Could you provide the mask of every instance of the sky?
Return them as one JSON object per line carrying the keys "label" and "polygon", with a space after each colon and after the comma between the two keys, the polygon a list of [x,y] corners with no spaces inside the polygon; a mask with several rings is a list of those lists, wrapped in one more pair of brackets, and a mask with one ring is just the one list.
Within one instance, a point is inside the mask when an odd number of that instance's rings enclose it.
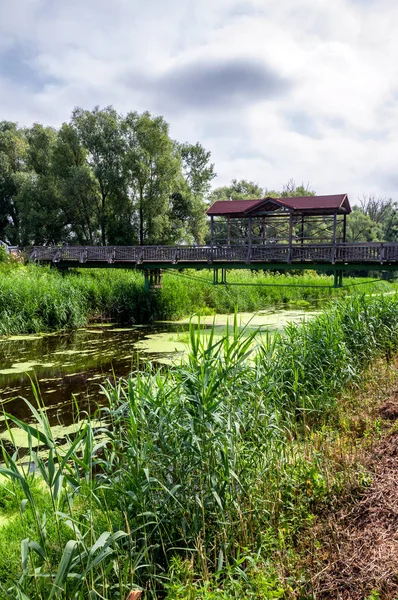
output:
{"label": "sky", "polygon": [[280,189],[289,179],[308,186],[319,194],[347,193],[352,203],[364,194],[398,198],[398,2],[392,0],[175,0],[0,0],[0,120],[12,120],[26,126],[36,122],[57,126],[68,120],[74,107],[114,106],[120,113],[149,110],[153,115],[163,115],[170,125],[171,136],[180,141],[199,142],[210,152],[218,175],[213,186],[227,185],[232,178],[252,180],[269,189]]}

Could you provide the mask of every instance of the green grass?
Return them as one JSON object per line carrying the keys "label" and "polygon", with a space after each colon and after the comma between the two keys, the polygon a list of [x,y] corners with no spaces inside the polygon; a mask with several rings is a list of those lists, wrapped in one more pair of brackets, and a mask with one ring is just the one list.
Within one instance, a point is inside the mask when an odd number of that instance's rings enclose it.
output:
{"label": "green grass", "polygon": [[[261,599],[310,597],[310,585],[297,566],[296,543],[302,531],[313,523],[317,513],[340,497],[348,485],[361,485],[364,470],[357,464],[347,465],[334,447],[339,441],[338,399],[347,387],[358,384],[368,366],[379,357],[389,362],[398,347],[398,295],[386,296],[358,296],[339,301],[311,321],[289,326],[286,331],[253,345],[255,332],[239,330],[236,322],[220,341],[211,334],[205,340],[196,327],[191,327],[189,361],[166,370],[138,372],[104,388],[110,405],[102,411],[103,427],[95,429],[87,420],[65,450],[55,445],[45,412],[31,408],[37,425],[30,426],[9,415],[8,422],[28,432],[31,441],[29,455],[22,460],[34,463],[37,476],[19,464],[18,456],[2,451],[6,468],[0,469],[8,483],[0,504],[9,515],[18,506],[18,516],[0,531],[1,540],[10,539],[9,550],[4,544],[0,553],[0,597],[39,600],[55,598],[79,600],[85,598],[125,599],[130,588],[143,587],[146,598],[223,600],[246,597]],[[35,453],[35,442],[38,438],[48,450],[46,455]]]}
{"label": "green grass", "polygon": [[364,279],[346,279],[346,287],[340,290],[332,288],[333,278],[309,272],[298,275],[259,274],[246,271],[233,271],[227,275],[231,285],[212,286],[212,273],[202,272],[198,275],[166,273],[163,279],[163,289],[156,293],[146,294],[144,290],[143,275],[135,271],[103,270],[78,270],[63,275],[55,270],[33,265],[26,266],[7,264],[1,264],[0,269],[0,335],[11,334],[33,333],[84,326],[92,318],[109,318],[123,324],[141,323],[161,319],[177,319],[196,312],[201,314],[230,313],[236,309],[242,311],[256,311],[270,306],[291,304],[297,306],[316,301],[326,301],[333,297],[362,292],[389,291],[395,289],[395,285],[383,281],[371,283]]}

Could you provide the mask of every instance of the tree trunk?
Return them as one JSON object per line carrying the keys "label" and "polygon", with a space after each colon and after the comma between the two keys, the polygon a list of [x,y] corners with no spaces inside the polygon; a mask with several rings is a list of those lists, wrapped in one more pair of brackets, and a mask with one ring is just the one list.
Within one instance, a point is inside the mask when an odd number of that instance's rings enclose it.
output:
{"label": "tree trunk", "polygon": [[141,246],[144,245],[144,221],[143,200],[143,194],[141,189],[140,191],[140,195],[139,214],[139,242]]}
{"label": "tree trunk", "polygon": [[103,193],[102,195],[101,202],[101,235],[102,245],[106,246],[106,226],[105,207],[105,203],[106,197]]}

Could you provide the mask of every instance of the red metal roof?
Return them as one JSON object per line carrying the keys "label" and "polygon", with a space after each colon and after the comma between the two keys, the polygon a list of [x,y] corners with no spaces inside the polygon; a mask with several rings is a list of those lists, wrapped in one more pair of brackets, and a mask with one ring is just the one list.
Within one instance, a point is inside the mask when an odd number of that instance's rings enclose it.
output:
{"label": "red metal roof", "polygon": [[262,206],[269,202],[275,205],[275,209],[279,206],[301,213],[312,214],[332,214],[336,212],[340,214],[348,214],[352,211],[346,194],[339,194],[337,195],[309,196],[302,197],[274,198],[269,197],[261,199],[239,200],[217,201],[207,210],[207,214],[211,216],[220,216],[243,217],[251,215],[255,216],[257,212],[260,212]]}
{"label": "red metal roof", "polygon": [[237,215],[237,213],[242,214],[246,213],[249,210],[256,207],[262,203],[264,199],[259,199],[255,200],[237,200],[217,201],[206,211],[208,215],[214,215],[218,216],[225,215]]}
{"label": "red metal roof", "polygon": [[314,196],[298,197],[278,198],[277,201],[286,206],[295,210],[328,209],[338,209],[342,207],[344,203],[348,199],[346,194],[340,194],[336,195],[330,195]]}

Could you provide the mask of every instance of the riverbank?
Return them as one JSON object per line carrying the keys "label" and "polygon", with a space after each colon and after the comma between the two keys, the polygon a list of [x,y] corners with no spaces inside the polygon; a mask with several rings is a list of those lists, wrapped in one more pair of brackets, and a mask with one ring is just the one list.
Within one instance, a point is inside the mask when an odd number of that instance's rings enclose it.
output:
{"label": "riverbank", "polygon": [[344,461],[356,461],[363,469],[363,485],[347,489],[345,494],[330,509],[321,514],[302,538],[303,567],[311,584],[314,598],[321,600],[344,598],[348,600],[395,600],[398,596],[398,538],[396,525],[398,510],[398,428],[398,362],[396,358],[389,366],[376,362],[368,375],[366,384],[355,395],[344,399],[345,425],[343,437],[345,449]]}
{"label": "riverbank", "polygon": [[253,273],[249,271],[233,271],[227,274],[230,285],[213,286],[211,272],[203,272],[193,275],[175,272],[163,274],[163,289],[153,294],[145,293],[142,274],[136,271],[104,270],[83,270],[62,274],[52,269],[33,265],[1,265],[0,292],[0,335],[35,333],[82,327],[92,320],[108,320],[127,325],[153,322],[157,320],[173,320],[193,314],[233,313],[234,310],[251,312],[271,306],[282,305],[301,306],[307,302],[322,301],[348,294],[386,292],[396,289],[396,284],[380,281],[372,283],[365,279],[346,279],[344,289],[333,289],[333,277],[318,275],[312,272],[297,275]]}
{"label": "riverbank", "polygon": [[[314,590],[311,568],[303,556],[317,557],[321,540],[314,540],[312,555],[304,545],[319,518],[340,506],[344,497],[361,493],[370,483],[370,473],[362,466],[360,446],[381,430],[376,420],[362,421],[367,412],[366,397],[357,392],[373,379],[380,384],[379,376],[396,352],[398,344],[398,296],[346,298],[305,324],[286,326],[284,334],[262,339],[257,349],[253,349],[253,332],[235,329],[219,340],[191,329],[191,349],[188,361],[165,370],[142,372],[105,389],[110,406],[102,414],[103,428],[87,422],[64,449],[55,444],[44,412],[36,414],[41,433],[12,417],[8,424],[17,425],[47,448],[47,455],[31,453],[28,463],[36,465],[21,472],[12,456],[5,454],[9,484],[1,491],[0,506],[11,518],[0,534],[0,589],[5,597],[15,597],[18,589],[32,600],[54,597],[84,599],[90,591],[93,598],[124,599],[131,588],[143,587],[145,598],[208,600],[294,598],[310,597]],[[41,472],[41,486],[33,471]]]}

